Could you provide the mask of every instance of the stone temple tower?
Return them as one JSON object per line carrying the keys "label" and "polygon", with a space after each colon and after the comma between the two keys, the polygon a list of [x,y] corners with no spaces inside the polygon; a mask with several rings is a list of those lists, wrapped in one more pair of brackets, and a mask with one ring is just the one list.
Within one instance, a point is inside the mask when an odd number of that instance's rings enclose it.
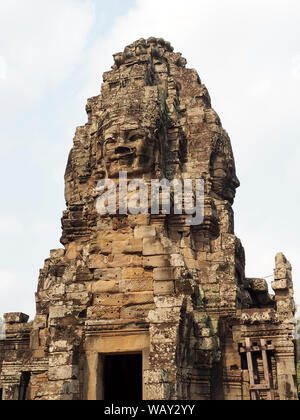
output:
{"label": "stone temple tower", "polygon": [[[297,398],[294,333],[294,306],[291,266],[282,253],[277,255],[273,287],[275,294],[270,296],[265,279],[250,279],[245,277],[245,254],[241,243],[234,233],[233,205],[236,189],[239,185],[230,140],[211,104],[210,98],[196,71],[186,68],[186,60],[162,39],[151,38],[137,41],[115,56],[113,69],[105,74],[101,94],[87,101],[88,123],[77,129],[65,174],[65,195],[67,207],[62,219],[62,249],[52,251],[40,273],[36,298],[36,318],[28,324],[28,317],[22,313],[5,314],[6,338],[0,342],[0,387],[3,400],[127,400],[240,400],[259,399],[292,400]],[[203,179],[205,184],[204,221],[199,225],[188,225],[184,214],[114,214],[100,215],[96,207],[98,181],[111,179],[118,185],[120,171],[127,173],[128,181],[138,178],[149,184],[152,179],[185,180]]]}

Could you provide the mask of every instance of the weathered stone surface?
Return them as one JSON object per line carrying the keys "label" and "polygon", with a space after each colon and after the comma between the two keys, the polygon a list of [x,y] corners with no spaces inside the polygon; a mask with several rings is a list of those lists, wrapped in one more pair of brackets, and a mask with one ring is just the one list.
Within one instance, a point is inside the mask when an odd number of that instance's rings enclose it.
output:
{"label": "weathered stone surface", "polygon": [[268,292],[268,285],[266,280],[264,279],[251,279],[250,281],[250,285],[252,289],[253,290],[257,292]]}
{"label": "weathered stone surface", "polygon": [[288,283],[287,279],[283,279],[285,278],[278,280],[272,282],[272,287],[275,292],[281,290],[287,290],[288,288]]}
{"label": "weathered stone surface", "polygon": [[92,286],[91,284],[91,289],[92,293],[96,294],[103,293],[118,293],[119,291],[119,281],[117,280],[109,280],[105,281],[101,280],[102,281],[93,282]]}
{"label": "weathered stone surface", "polygon": [[[245,278],[245,253],[241,243],[234,233],[234,217],[232,206],[239,183],[230,140],[211,104],[209,93],[195,70],[186,68],[186,61],[166,40],[153,38],[142,39],[126,47],[124,51],[115,55],[113,68],[104,74],[101,94],[89,99],[86,107],[88,118],[87,124],[77,129],[65,172],[65,195],[67,206],[62,218],[62,249],[52,250],[40,274],[36,296],[37,313],[33,323],[29,323],[26,315],[19,313],[5,315],[6,339],[0,341],[0,387],[3,391],[3,399],[62,400],[102,399],[105,394],[105,381],[101,372],[106,372],[107,355],[143,355],[143,381],[144,399],[179,400],[250,399],[250,375],[244,362],[246,338],[256,347],[265,339],[273,388],[271,394],[276,400],[297,400],[294,360],[294,304],[291,266],[283,254],[277,254],[273,286],[275,296],[270,296],[265,279]],[[204,218],[202,225],[192,226],[186,223],[186,215],[170,214],[122,214],[120,171],[127,173],[126,185],[134,179],[142,180],[150,187],[150,179],[188,180],[205,179]],[[99,180],[111,180],[116,187],[116,213],[103,215],[98,214]],[[128,386],[129,377],[139,377],[133,372],[125,373],[121,370],[111,377],[115,385],[122,384],[121,392],[115,395],[115,400],[122,400],[125,390],[131,400],[138,399],[129,393],[136,387]],[[263,361],[256,349],[254,360],[255,383],[263,382]],[[267,392],[256,391],[256,399],[266,399]],[[131,191],[127,194],[131,204],[135,193]]]}
{"label": "weathered stone surface", "polygon": [[131,280],[127,279],[123,280],[120,281],[119,286],[119,291],[124,293],[129,292],[133,292],[152,291],[153,289],[153,279],[151,278],[136,278],[138,279]]}
{"label": "weathered stone surface", "polygon": [[9,314],[4,314],[4,319],[6,324],[18,324],[27,323],[29,319],[29,316],[25,314],[21,313],[7,313]]}
{"label": "weathered stone surface", "polygon": [[166,251],[161,243],[158,239],[152,238],[146,238],[144,239],[143,240],[143,255],[146,256],[150,256],[167,255],[167,251]]}
{"label": "weathered stone surface", "polygon": [[156,230],[154,226],[137,226],[134,230],[134,234],[135,238],[140,239],[151,238],[155,238],[156,236]]}
{"label": "weathered stone surface", "polygon": [[169,258],[169,256],[165,255],[161,256],[156,256],[144,257],[143,260],[143,266],[147,268],[164,267],[166,267],[170,265]]}
{"label": "weathered stone surface", "polygon": [[174,281],[155,281],[154,284],[154,291],[155,295],[159,296],[160,295],[171,295],[175,293],[175,285]]}
{"label": "weathered stone surface", "polygon": [[116,268],[118,269],[109,269],[95,270],[94,273],[94,280],[105,281],[116,281],[121,279],[122,275],[122,269],[120,268]]}
{"label": "weathered stone surface", "polygon": [[166,281],[175,280],[177,277],[175,269],[167,267],[168,268],[163,267],[165,268],[155,268],[153,271],[153,279],[156,281]]}

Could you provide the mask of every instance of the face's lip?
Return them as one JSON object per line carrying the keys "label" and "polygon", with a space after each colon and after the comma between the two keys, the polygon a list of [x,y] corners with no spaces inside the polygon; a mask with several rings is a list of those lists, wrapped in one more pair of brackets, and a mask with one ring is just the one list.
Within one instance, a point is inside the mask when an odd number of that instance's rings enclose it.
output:
{"label": "face's lip", "polygon": [[124,159],[128,159],[136,155],[136,148],[120,147],[119,147],[115,149],[114,155],[110,157],[110,161],[116,161]]}

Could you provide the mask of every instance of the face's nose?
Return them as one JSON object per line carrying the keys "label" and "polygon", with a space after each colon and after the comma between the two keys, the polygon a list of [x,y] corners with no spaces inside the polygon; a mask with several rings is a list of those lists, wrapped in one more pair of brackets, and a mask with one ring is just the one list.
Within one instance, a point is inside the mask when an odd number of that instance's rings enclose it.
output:
{"label": "face's nose", "polygon": [[232,181],[232,185],[236,188],[239,188],[240,186],[240,182],[236,175],[235,174]]}

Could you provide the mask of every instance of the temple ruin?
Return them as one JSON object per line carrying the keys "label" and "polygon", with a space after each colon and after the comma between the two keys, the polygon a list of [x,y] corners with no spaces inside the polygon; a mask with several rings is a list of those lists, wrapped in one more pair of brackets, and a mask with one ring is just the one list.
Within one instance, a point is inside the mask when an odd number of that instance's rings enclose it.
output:
{"label": "temple ruin", "polygon": [[[245,278],[245,253],[241,243],[234,233],[234,215],[232,207],[236,190],[239,186],[230,140],[211,104],[210,96],[195,70],[186,68],[186,60],[162,39],[140,40],[126,47],[124,52],[115,55],[113,69],[105,74],[101,94],[88,100],[87,108],[88,120],[86,125],[77,129],[65,174],[65,195],[67,208],[62,217],[62,249],[53,250],[40,273],[36,298],[36,315],[33,323],[22,313],[5,314],[6,339],[0,341],[0,399],[11,400],[297,400],[295,358],[294,315],[295,311],[291,266],[283,254],[277,254],[272,295],[264,278]],[[109,214],[102,216],[96,211],[97,183],[104,179],[118,180],[120,171],[127,172],[128,180],[139,178],[148,183],[153,179],[203,179],[205,183],[204,222],[192,227],[186,223],[187,214]]]}

